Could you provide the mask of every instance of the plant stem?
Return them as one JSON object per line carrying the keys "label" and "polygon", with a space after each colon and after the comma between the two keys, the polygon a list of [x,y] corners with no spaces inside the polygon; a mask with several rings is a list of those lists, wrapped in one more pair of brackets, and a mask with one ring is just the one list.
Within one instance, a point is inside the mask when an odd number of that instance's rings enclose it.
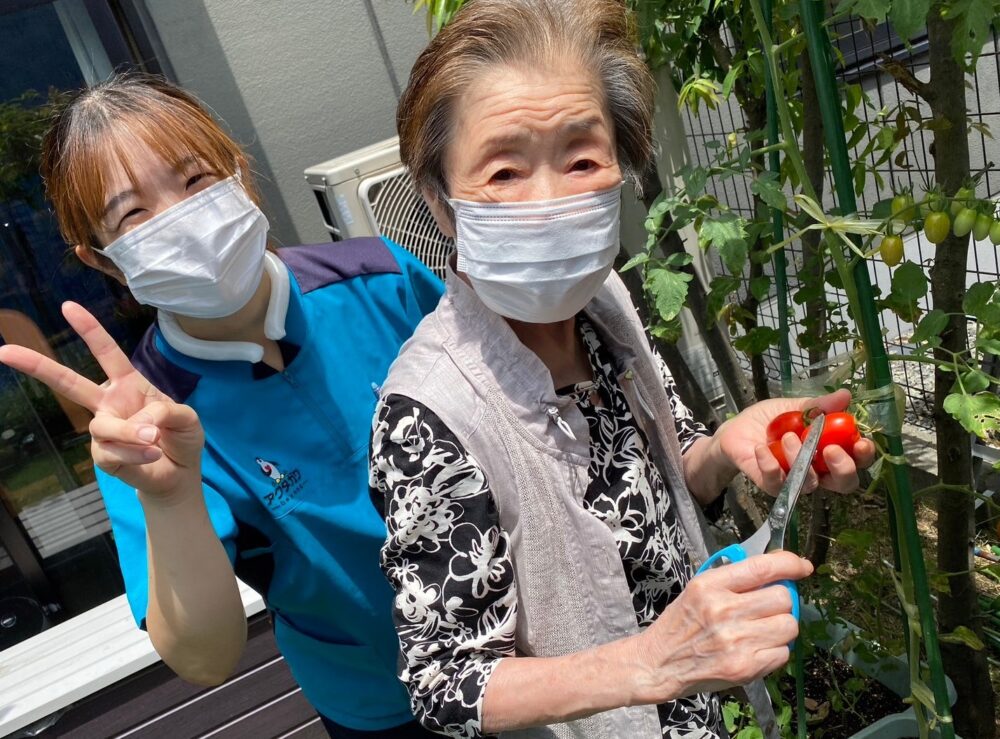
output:
{"label": "plant stem", "polygon": [[[909,483],[905,467],[891,463],[892,474],[887,477],[891,510],[890,526],[898,549],[897,564],[902,576],[904,598],[908,605],[916,601],[920,625],[907,618],[907,627],[910,633],[920,633],[924,639],[930,666],[937,713],[942,720],[942,732],[945,739],[953,739],[954,733],[931,607],[927,578],[913,512]],[[829,41],[822,26],[823,7],[810,0],[800,0],[800,9],[826,129],[827,147],[830,153],[838,199],[843,213],[855,213],[856,208],[843,128],[843,121],[828,53]],[[866,380],[870,389],[890,384],[892,379],[880,330],[870,278],[865,261],[856,262],[851,270],[843,253],[843,248],[829,230],[825,230],[826,240],[845,289],[850,309],[862,333],[867,364]],[[779,79],[775,48],[761,8],[760,0],[750,0],[750,6],[765,47],[765,59],[773,79]],[[790,145],[786,154],[799,179],[802,192],[817,202],[798,148]],[[777,111],[786,143],[797,142],[786,100],[776,95]],[[886,437],[891,456],[902,458],[902,441],[896,433]],[[923,707],[915,703],[914,708],[923,737],[927,729]],[[920,664],[919,643],[911,639],[911,647],[916,642],[917,649],[910,654],[911,663]]]}

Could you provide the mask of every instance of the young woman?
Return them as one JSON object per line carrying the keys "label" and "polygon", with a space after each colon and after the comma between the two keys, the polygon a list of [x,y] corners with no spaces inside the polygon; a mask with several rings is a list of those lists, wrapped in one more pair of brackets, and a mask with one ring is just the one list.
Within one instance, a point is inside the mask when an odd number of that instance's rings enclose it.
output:
{"label": "young woman", "polygon": [[246,156],[191,95],[157,78],[118,77],[83,92],[57,117],[44,143],[43,176],[64,235],[82,262],[126,284],[140,303],[157,307],[159,316],[130,361],[96,320],[79,305],[65,304],[64,314],[109,377],[102,386],[22,346],[0,346],[0,361],[36,378],[93,412],[92,451],[116,539],[129,602],[163,660],[184,678],[205,685],[220,683],[232,672],[246,641],[246,623],[235,577],[239,576],[263,594],[273,618],[276,640],[294,675],[333,736],[418,736],[404,689],[394,674],[398,645],[391,620],[391,591],[377,569],[384,524],[369,502],[367,483],[368,432],[379,386],[402,343],[441,296],[440,282],[408,252],[379,238],[271,250]]}

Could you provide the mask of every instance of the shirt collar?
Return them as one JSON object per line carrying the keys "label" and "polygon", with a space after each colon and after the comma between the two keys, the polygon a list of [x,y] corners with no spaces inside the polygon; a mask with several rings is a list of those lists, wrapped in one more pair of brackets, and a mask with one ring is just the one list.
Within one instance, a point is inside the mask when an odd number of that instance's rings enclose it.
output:
{"label": "shirt collar", "polygon": [[[169,346],[182,354],[199,359],[219,361],[241,361],[257,363],[263,360],[264,348],[259,343],[238,341],[214,341],[195,338],[184,331],[173,314],[160,310],[158,314],[158,323],[164,339]],[[265,270],[270,279],[271,290],[265,318],[265,336],[273,341],[283,339],[286,334],[286,323],[290,294],[290,279],[288,269],[274,253],[265,252]]]}

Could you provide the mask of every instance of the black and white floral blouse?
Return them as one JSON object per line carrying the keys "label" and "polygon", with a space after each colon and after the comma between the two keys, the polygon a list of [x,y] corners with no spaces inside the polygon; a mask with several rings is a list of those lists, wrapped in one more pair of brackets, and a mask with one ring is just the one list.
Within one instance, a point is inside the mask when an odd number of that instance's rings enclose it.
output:
{"label": "black and white floral blouse", "polygon": [[[377,407],[373,430],[370,481],[373,500],[387,521],[388,539],[382,551],[382,569],[396,592],[394,614],[401,645],[400,677],[409,689],[414,712],[428,728],[458,738],[481,737],[482,704],[487,682],[501,658],[515,656],[516,587],[507,534],[500,527],[498,512],[482,468],[434,413],[411,398],[392,394]],[[584,501],[590,512],[614,531],[640,628],[650,625],[693,576],[670,500],[659,472],[648,455],[646,439],[630,414],[610,357],[591,324],[581,317],[578,321],[595,379],[560,392],[572,396],[590,425],[590,480]],[[716,696],[701,694],[658,706],[664,736],[706,739],[721,736],[720,707]],[[669,370],[659,361],[683,450],[708,432],[679,400]]]}

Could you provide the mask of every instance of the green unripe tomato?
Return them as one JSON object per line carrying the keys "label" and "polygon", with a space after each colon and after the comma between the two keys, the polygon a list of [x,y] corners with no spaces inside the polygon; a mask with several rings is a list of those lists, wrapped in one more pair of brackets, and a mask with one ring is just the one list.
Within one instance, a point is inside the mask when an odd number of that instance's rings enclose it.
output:
{"label": "green unripe tomato", "polygon": [[911,195],[907,193],[903,193],[895,196],[892,201],[891,206],[891,214],[893,218],[907,223],[915,217],[914,201]]}
{"label": "green unripe tomato", "polygon": [[991,243],[994,245],[1000,246],[1000,221],[994,221],[990,229],[989,236]]}
{"label": "green unripe tomato", "polygon": [[963,208],[954,219],[953,226],[953,232],[956,237],[965,237],[972,231],[977,216],[976,211],[970,208]]}
{"label": "green unripe tomato", "polygon": [[991,216],[984,213],[979,213],[976,218],[972,233],[976,241],[981,241],[987,238],[994,222]]}
{"label": "green unripe tomato", "polygon": [[951,203],[951,215],[956,216],[964,209],[968,208],[970,201],[976,196],[972,188],[964,187],[957,191]]}
{"label": "green unripe tomato", "polygon": [[896,266],[902,260],[904,248],[903,241],[901,237],[897,235],[887,235],[882,240],[879,247],[879,253],[883,262],[890,268]]}
{"label": "green unripe tomato", "polygon": [[947,239],[950,230],[951,224],[948,214],[942,211],[935,211],[928,214],[925,219],[924,228],[925,236],[929,242],[936,245],[941,243]]}

